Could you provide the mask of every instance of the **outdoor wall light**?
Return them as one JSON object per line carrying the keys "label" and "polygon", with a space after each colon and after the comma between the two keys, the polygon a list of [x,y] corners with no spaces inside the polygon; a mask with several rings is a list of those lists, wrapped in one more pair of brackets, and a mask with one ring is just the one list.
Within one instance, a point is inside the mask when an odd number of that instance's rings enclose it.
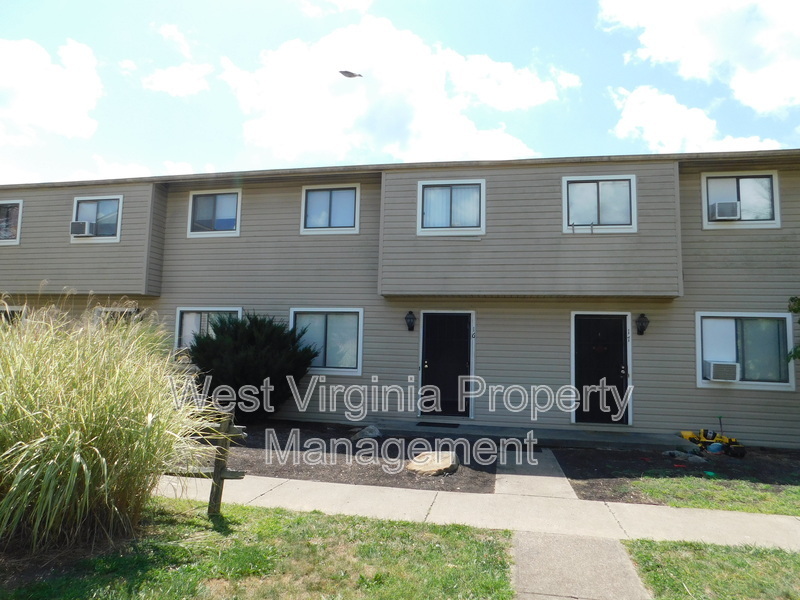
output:
{"label": "outdoor wall light", "polygon": [[408,312],[405,316],[405,322],[408,328],[408,331],[414,331],[414,328],[417,318],[412,311],[408,311]]}
{"label": "outdoor wall light", "polygon": [[644,313],[641,313],[635,322],[638,335],[643,335],[647,329],[650,321],[649,320]]}

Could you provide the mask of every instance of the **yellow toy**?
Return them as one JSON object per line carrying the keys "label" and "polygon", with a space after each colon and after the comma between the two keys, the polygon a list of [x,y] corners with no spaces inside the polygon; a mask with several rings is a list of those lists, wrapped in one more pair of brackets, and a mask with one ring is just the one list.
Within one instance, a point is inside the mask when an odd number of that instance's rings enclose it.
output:
{"label": "yellow toy", "polygon": [[698,432],[690,431],[681,431],[679,436],[699,446],[705,450],[711,443],[719,443],[723,445],[725,454],[736,457],[744,457],[746,453],[744,445],[738,442],[736,438],[725,436],[722,432],[722,417],[718,417],[720,424],[720,433],[713,430],[706,429],[702,429]]}

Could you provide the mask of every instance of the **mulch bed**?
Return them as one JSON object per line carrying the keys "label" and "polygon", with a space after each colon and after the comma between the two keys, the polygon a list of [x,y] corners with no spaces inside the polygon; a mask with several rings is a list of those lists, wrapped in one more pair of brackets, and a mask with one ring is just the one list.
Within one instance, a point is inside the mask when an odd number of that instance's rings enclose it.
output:
{"label": "mulch bed", "polygon": [[[232,447],[229,468],[244,470],[251,475],[363,485],[457,492],[494,493],[495,465],[462,464],[454,474],[433,477],[417,475],[403,469],[398,472],[386,472],[398,464],[396,449],[390,446],[388,457],[365,464],[349,463],[345,452],[316,454],[318,465],[303,459],[303,446],[312,438],[322,440],[326,449],[330,449],[330,440],[348,438],[361,428],[348,425],[305,422],[273,421],[263,425],[251,425],[247,427],[248,436],[242,444]],[[800,485],[800,452],[748,447],[745,458],[707,455],[708,463],[695,463],[665,456],[659,451],[554,448],[553,452],[579,498],[590,500],[635,503],[650,503],[654,502],[629,484],[644,475],[664,477],[704,476],[704,471],[711,471],[719,479],[742,479],[777,485]],[[300,434],[294,447],[301,450],[292,452],[286,464],[280,464],[275,450],[271,452],[272,464],[267,463],[267,431],[284,451],[294,429]],[[458,437],[452,432],[443,430],[442,437]],[[378,438],[379,445],[385,439]]]}
{"label": "mulch bed", "polygon": [[[369,460],[369,464],[358,464],[352,459],[348,465],[348,456],[343,450],[337,453],[315,453],[303,455],[302,450],[310,438],[319,439],[325,441],[325,448],[330,449],[330,441],[334,439],[348,439],[361,428],[348,425],[303,422],[273,421],[263,425],[247,425],[247,436],[242,445],[232,446],[228,468],[245,471],[250,475],[351,484],[406,488],[439,491],[486,493],[494,493],[495,465],[480,466],[473,461],[467,465],[462,454],[457,452],[462,463],[455,473],[439,476],[418,475],[404,470],[394,472],[399,464],[397,449],[393,443],[386,446],[386,457]],[[269,452],[272,464],[268,464],[267,442],[269,437],[274,442],[268,445],[273,449],[276,438],[282,452],[286,449],[292,430],[299,430],[299,442],[292,445],[299,450],[294,451],[284,465],[279,463],[278,450]],[[384,443],[385,438],[377,438],[378,444]],[[323,464],[309,464],[309,459]],[[442,434],[448,437],[457,437],[451,434]],[[435,438],[425,438],[432,443]]]}
{"label": "mulch bed", "polygon": [[714,473],[714,477],[720,479],[741,479],[773,485],[800,485],[800,451],[752,448],[748,447],[745,458],[736,458],[723,455],[704,455],[708,462],[700,463],[665,456],[660,452],[628,450],[554,449],[553,452],[579,498],[590,500],[635,503],[654,503],[649,499],[631,487],[630,482],[645,475],[662,477],[706,476],[706,472]]}

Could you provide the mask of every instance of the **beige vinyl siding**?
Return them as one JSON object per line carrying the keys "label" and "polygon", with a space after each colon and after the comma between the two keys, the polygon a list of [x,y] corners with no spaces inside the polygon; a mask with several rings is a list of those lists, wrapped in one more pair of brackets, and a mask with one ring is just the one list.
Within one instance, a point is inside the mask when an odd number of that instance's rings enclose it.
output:
{"label": "beige vinyl siding", "polygon": [[[570,414],[554,408],[533,418],[529,409],[516,413],[505,409],[500,395],[495,410],[490,412],[488,392],[475,401],[474,418],[435,418],[442,421],[531,429],[558,429],[568,431],[607,431],[670,434],[702,428],[718,428],[718,416],[722,416],[725,431],[751,446],[800,447],[796,432],[800,429],[800,409],[796,392],[757,393],[750,391],[701,390],[696,388],[694,312],[676,304],[683,301],[651,300],[630,302],[620,299],[592,299],[580,302],[537,299],[448,299],[416,297],[388,302],[365,313],[366,340],[363,377],[356,382],[328,376],[326,385],[357,383],[363,386],[396,384],[406,389],[408,376],[413,374],[417,388],[419,384],[420,328],[413,332],[404,331],[402,316],[409,309],[420,315],[420,310],[476,311],[475,374],[485,378],[487,385],[549,386],[554,390],[571,383],[571,311],[630,312],[633,320],[643,311],[652,322],[642,337],[631,331],[632,360],[629,369],[633,390],[632,425],[571,424]],[[319,394],[315,395],[308,413],[299,413],[291,400],[278,414],[283,418],[322,420],[345,422],[345,408],[340,400],[337,413],[319,412]],[[397,413],[392,402],[390,412],[370,411],[364,421],[377,423],[431,421],[432,417],[418,416],[415,410]],[[372,375],[378,376],[378,384],[371,383]],[[448,430],[448,435],[457,435],[458,430]]]}
{"label": "beige vinyl siding", "polygon": [[[172,186],[169,190],[161,310],[167,319],[174,320],[175,309],[180,306],[241,306],[246,309],[287,318],[291,307],[340,307],[367,308],[380,300],[376,292],[377,266],[378,222],[380,207],[380,176],[339,178],[333,176],[320,179],[309,178],[271,183],[249,183],[242,185],[241,232],[239,237],[219,238],[186,238],[189,192],[201,189],[187,186]],[[300,234],[302,185],[337,183],[361,183],[360,233],[356,234],[315,236]]]}
{"label": "beige vinyl siding", "polygon": [[[605,164],[533,165],[467,169],[386,171],[379,289],[383,295],[650,296],[676,297],[681,293],[681,263],[678,224],[677,186],[674,161]],[[635,175],[637,183],[638,233],[563,233],[562,176]],[[481,236],[417,236],[417,185],[420,180],[486,179],[486,234]]]}
{"label": "beige vinyl siding", "polygon": [[[571,384],[571,312],[646,313],[651,324],[643,337],[632,331],[630,373],[633,390],[632,425],[571,424],[569,414],[553,409],[532,422],[530,412],[490,411],[487,395],[477,400],[473,419],[450,419],[473,424],[543,429],[668,433],[717,426],[717,415],[723,415],[725,431],[749,445],[800,447],[800,392],[697,389],[695,318],[696,311],[785,312],[788,297],[799,294],[800,169],[788,161],[778,162],[770,155],[746,162],[711,156],[484,163],[387,167],[387,174],[358,170],[308,171],[202,177],[195,183],[167,177],[164,182],[3,187],[0,198],[25,200],[20,246],[0,246],[0,288],[16,293],[8,304],[57,300],[64,284],[79,290],[67,300],[76,312],[93,302],[112,302],[124,295],[157,312],[169,332],[174,331],[176,307],[238,307],[288,320],[290,308],[358,308],[364,311],[362,376],[328,376],[324,385],[419,386],[421,326],[409,333],[403,319],[408,310],[475,311],[475,370],[489,385],[560,386]],[[727,170],[779,170],[781,229],[703,231],[699,174]],[[563,234],[562,176],[636,175],[639,232],[631,234]],[[421,237],[416,235],[417,184],[419,180],[486,179],[488,231],[480,237]],[[361,184],[360,233],[345,235],[300,235],[303,185]],[[75,195],[124,194],[121,243],[70,245],[68,228]],[[189,192],[229,188],[242,188],[241,233],[239,237],[187,238]],[[278,417],[346,422],[342,399],[336,412],[320,412],[318,394],[304,415],[290,401]],[[371,411],[365,422],[431,420],[393,406],[389,412]],[[48,296],[37,296],[39,281],[49,278]]]}
{"label": "beige vinyl siding", "polygon": [[[20,245],[0,247],[0,292],[19,294],[60,293],[66,288],[79,293],[93,291],[100,294],[140,294],[145,292],[146,282],[145,268],[152,188],[151,184],[110,183],[95,185],[26,187],[0,190],[0,199],[24,199]],[[74,198],[81,196],[100,196],[105,195],[123,195],[120,241],[115,243],[71,243],[70,224],[74,217]]]}
{"label": "beige vinyl siding", "polygon": [[[487,385],[548,385],[555,389],[570,382],[571,352],[571,312],[629,312],[632,319],[645,312],[652,323],[642,337],[632,331],[630,375],[633,386],[632,425],[571,424],[569,414],[553,409],[531,420],[530,412],[489,411],[488,395],[477,399],[472,420],[454,418],[449,420],[487,425],[575,430],[665,433],[718,427],[718,416],[722,416],[725,431],[752,446],[800,447],[800,402],[797,392],[755,392],[751,390],[697,389],[695,311],[723,310],[747,312],[785,312],[787,298],[795,293],[800,276],[796,260],[800,229],[800,171],[783,168],[779,170],[783,229],[777,230],[710,232],[701,230],[699,170],[682,169],[680,221],[683,232],[675,230],[681,244],[686,282],[683,297],[658,299],[592,298],[437,298],[422,296],[391,298],[365,313],[366,334],[364,375],[359,383],[370,387],[370,374],[379,376],[379,385],[406,385],[409,374],[419,378],[420,326],[413,332],[404,331],[402,316],[410,309],[419,317],[422,310],[476,311],[475,373],[486,378]],[[344,421],[344,407],[335,414],[298,414],[290,402],[283,412],[284,416]],[[365,421],[420,420],[415,411],[403,413],[371,413]],[[732,252],[733,262],[719,265],[718,258]],[[800,343],[800,333],[795,325],[795,339]],[[384,212],[392,210],[387,201]]]}
{"label": "beige vinyl siding", "polygon": [[157,311],[157,299],[151,296],[88,294],[63,294],[41,294],[31,295],[21,294],[7,296],[6,303],[10,306],[25,306],[30,310],[46,307],[55,306],[64,311],[72,318],[79,318],[88,310],[100,307],[124,307],[132,306],[142,311],[151,310]]}
{"label": "beige vinyl siding", "polygon": [[167,190],[165,185],[153,185],[153,197],[151,210],[146,270],[147,275],[146,294],[159,295],[161,291],[165,238],[165,227],[167,208]]}
{"label": "beige vinyl siding", "polygon": [[[800,267],[800,167],[778,163],[744,165],[730,161],[706,166],[683,165],[681,169],[681,183],[685,297],[676,302],[671,318],[680,324],[680,329],[670,332],[670,336],[681,334],[672,355],[680,354],[681,374],[678,379],[665,378],[665,386],[673,391],[679,410],[712,427],[716,425],[717,415],[723,415],[725,429],[732,435],[770,445],[798,447],[797,434],[800,430],[800,393],[783,391],[759,391],[735,389],[698,389],[695,380],[695,330],[694,319],[696,311],[713,311],[786,313],[789,297],[799,294]],[[709,171],[741,171],[777,168],[781,203],[781,229],[756,229],[702,230],[701,172]],[[800,328],[793,318],[795,343],[800,343]],[[669,410],[665,401],[658,409],[659,414]],[[797,361],[789,367],[798,374]],[[666,374],[675,367],[664,366]],[[681,394],[681,388],[690,392]]]}

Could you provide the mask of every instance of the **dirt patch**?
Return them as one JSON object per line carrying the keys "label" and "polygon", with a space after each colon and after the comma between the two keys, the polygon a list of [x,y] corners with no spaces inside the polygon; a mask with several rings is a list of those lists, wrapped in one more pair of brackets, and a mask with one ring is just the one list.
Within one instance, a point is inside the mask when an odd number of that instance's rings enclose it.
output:
{"label": "dirt patch", "polygon": [[776,485],[800,485],[800,451],[787,451],[749,448],[745,458],[735,458],[724,455],[704,455],[707,463],[695,463],[685,460],[667,457],[660,452],[630,450],[554,449],[553,452],[579,498],[591,500],[653,504],[652,500],[631,487],[631,482],[643,476],[664,477],[706,476],[706,471],[721,479],[736,479]]}
{"label": "dirt patch", "polygon": [[[398,454],[398,445],[393,442],[384,446],[385,456],[367,460],[368,464],[358,464],[353,460],[348,461],[345,442],[331,450],[331,440],[349,439],[359,429],[348,425],[300,422],[276,421],[263,425],[248,425],[247,430],[248,435],[243,444],[231,447],[229,468],[246,471],[250,475],[362,485],[369,485],[439,491],[482,493],[494,493],[495,465],[481,466],[472,461],[467,465],[462,450],[456,450],[462,464],[455,473],[438,476],[419,475],[400,469],[401,460]],[[297,448],[288,454],[286,464],[280,464],[277,449],[267,453],[267,445],[275,449],[275,439],[282,453],[288,448]],[[308,442],[312,440],[322,440],[326,452],[317,452],[318,442]],[[413,439],[427,439],[432,445],[435,438],[418,436]],[[377,438],[378,445],[383,444],[387,438]],[[407,445],[410,438],[390,438],[394,440],[404,440]],[[454,438],[455,434],[447,433],[442,436]],[[273,464],[267,463],[268,456]]]}

